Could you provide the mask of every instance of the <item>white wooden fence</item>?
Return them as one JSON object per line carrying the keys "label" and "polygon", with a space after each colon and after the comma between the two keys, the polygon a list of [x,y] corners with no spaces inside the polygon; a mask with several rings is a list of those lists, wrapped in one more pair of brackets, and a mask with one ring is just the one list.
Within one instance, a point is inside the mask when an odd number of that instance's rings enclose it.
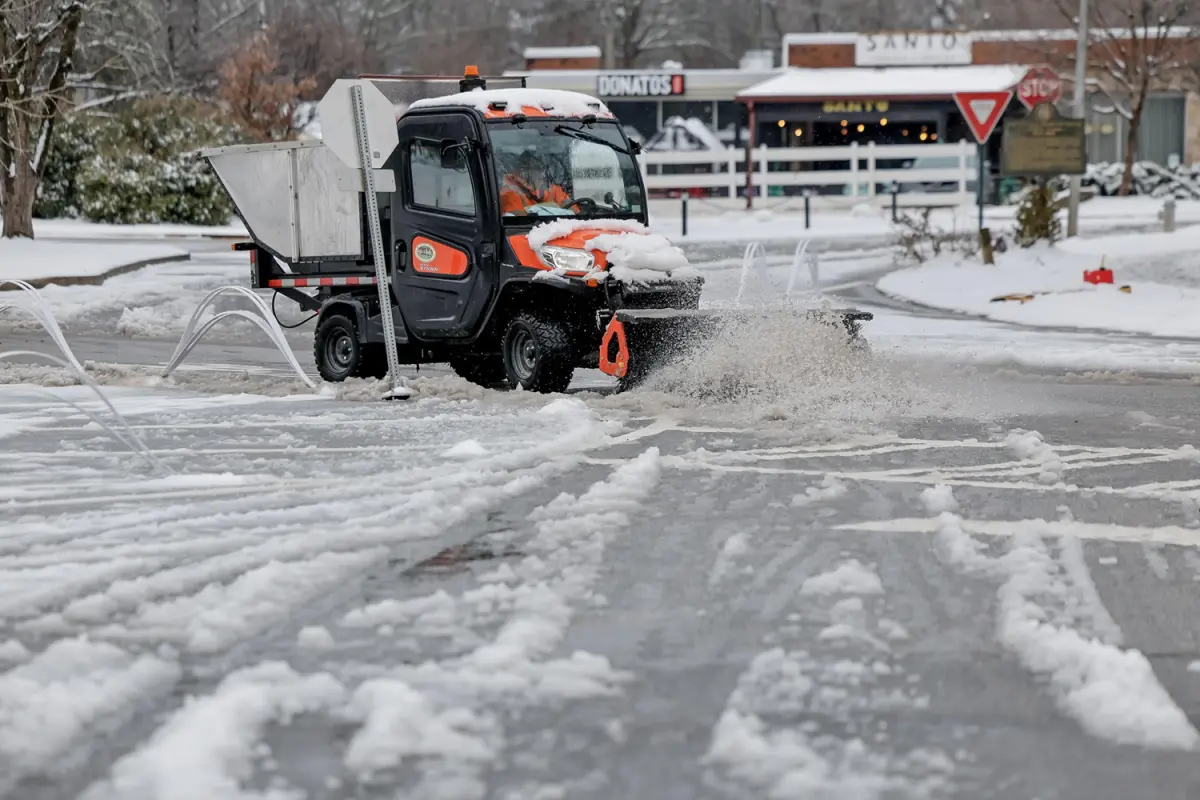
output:
{"label": "white wooden fence", "polygon": [[[930,205],[949,206],[972,202],[977,178],[976,147],[965,141],[952,144],[897,145],[853,144],[846,146],[789,148],[758,147],[753,154],[755,199],[770,200],[774,196],[803,194],[805,190],[821,197],[822,205],[836,204],[838,196],[851,203],[874,199],[891,202],[890,188],[894,183],[899,189],[898,202],[903,205]],[[643,152],[639,158],[646,185],[653,197],[701,189],[714,198],[743,198],[746,181],[746,150],[733,148],[722,151],[683,151]],[[921,166],[921,162],[933,162],[934,166]]]}

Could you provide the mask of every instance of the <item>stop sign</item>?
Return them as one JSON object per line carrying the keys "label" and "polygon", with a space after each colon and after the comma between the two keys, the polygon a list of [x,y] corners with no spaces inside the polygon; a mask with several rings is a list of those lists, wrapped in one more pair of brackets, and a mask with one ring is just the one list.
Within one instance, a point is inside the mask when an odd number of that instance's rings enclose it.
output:
{"label": "stop sign", "polygon": [[1019,83],[1017,89],[1017,95],[1022,104],[1031,109],[1041,103],[1057,103],[1062,93],[1062,83],[1057,73],[1051,68],[1044,66],[1038,66],[1029,70]]}

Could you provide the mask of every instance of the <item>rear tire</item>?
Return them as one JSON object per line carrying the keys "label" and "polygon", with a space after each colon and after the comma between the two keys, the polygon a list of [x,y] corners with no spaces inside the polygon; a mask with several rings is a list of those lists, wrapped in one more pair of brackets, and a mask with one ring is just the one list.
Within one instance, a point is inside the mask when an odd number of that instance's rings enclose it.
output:
{"label": "rear tire", "polygon": [[486,355],[461,355],[450,359],[449,364],[456,375],[474,384],[488,388],[494,387],[507,382],[508,376],[503,356],[499,354],[490,354]]}
{"label": "rear tire", "polygon": [[518,315],[511,320],[506,328],[502,344],[503,363],[509,382],[514,388],[519,386],[528,391],[544,393],[557,393],[565,391],[569,385],[573,374],[575,362],[572,329],[564,321],[537,314],[527,312]]}
{"label": "rear tire", "polygon": [[366,377],[378,372],[381,364],[384,376],[387,372],[387,365],[382,346],[363,345],[359,341],[355,321],[341,314],[333,314],[322,319],[318,325],[314,337],[314,358],[319,373],[324,380],[330,382],[341,382],[352,377]]}

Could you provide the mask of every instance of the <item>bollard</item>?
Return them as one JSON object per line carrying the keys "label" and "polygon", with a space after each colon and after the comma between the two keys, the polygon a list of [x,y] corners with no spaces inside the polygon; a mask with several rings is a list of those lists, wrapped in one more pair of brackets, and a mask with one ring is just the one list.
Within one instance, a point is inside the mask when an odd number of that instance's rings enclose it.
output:
{"label": "bollard", "polygon": [[684,191],[681,196],[681,235],[686,237],[688,230],[688,195],[686,191]]}
{"label": "bollard", "polygon": [[898,184],[892,183],[890,188],[891,196],[891,208],[892,220],[894,223],[898,221],[898,197],[899,189]]}
{"label": "bollard", "polygon": [[1163,207],[1159,214],[1159,219],[1163,222],[1164,232],[1174,232],[1176,227],[1176,200],[1173,198],[1168,198],[1164,203]]}
{"label": "bollard", "polygon": [[811,216],[811,211],[810,207],[811,201],[811,193],[808,191],[804,191],[804,203],[805,225],[806,230],[810,228]]}

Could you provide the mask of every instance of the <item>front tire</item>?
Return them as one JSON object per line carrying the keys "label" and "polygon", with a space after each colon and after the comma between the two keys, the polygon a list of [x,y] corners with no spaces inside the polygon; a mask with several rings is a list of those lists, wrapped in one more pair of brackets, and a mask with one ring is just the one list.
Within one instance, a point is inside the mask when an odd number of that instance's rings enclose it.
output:
{"label": "front tire", "polygon": [[[314,358],[319,373],[324,380],[330,382],[342,382],[351,377],[365,377],[378,370],[378,358],[368,358],[367,347],[359,343],[355,322],[342,314],[333,314],[320,320],[314,336]],[[383,368],[386,375],[386,359],[383,360]]]}
{"label": "front tire", "polygon": [[488,388],[503,384],[507,381],[508,375],[503,357],[499,354],[469,355],[456,356],[450,360],[449,365],[456,375],[474,384]]}
{"label": "front tire", "polygon": [[522,313],[512,319],[506,329],[502,346],[503,361],[508,380],[514,388],[518,386],[528,391],[544,393],[557,393],[565,391],[569,385],[574,371],[574,351],[572,330],[564,321],[532,313]]}

